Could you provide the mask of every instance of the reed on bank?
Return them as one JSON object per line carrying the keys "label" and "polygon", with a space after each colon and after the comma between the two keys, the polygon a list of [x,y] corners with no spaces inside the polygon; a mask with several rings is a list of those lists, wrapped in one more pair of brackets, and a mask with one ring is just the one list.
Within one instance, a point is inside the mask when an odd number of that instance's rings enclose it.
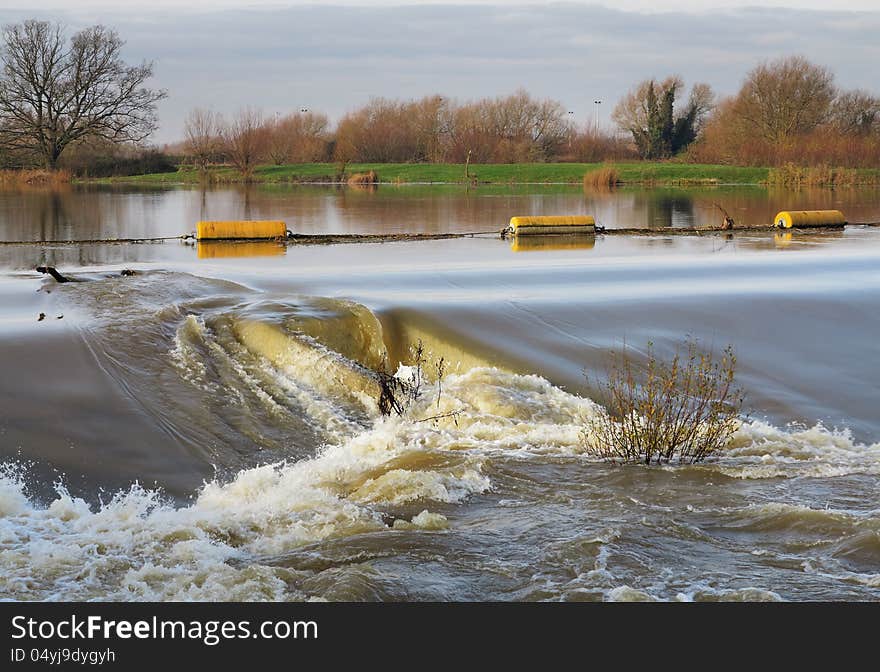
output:
{"label": "reed on bank", "polygon": [[373,185],[379,183],[379,178],[377,172],[374,170],[370,170],[363,173],[355,173],[350,176],[347,181],[347,185],[358,186]]}
{"label": "reed on bank", "polygon": [[847,188],[880,183],[880,178],[877,174],[864,171],[859,171],[853,168],[833,167],[825,165],[806,167],[797,165],[793,163],[787,163],[782,166],[770,169],[767,180],[768,186],[773,186],[791,188],[818,187]]}
{"label": "reed on bank", "polygon": [[56,170],[34,169],[8,170],[0,170],[0,185],[7,188],[14,187],[55,187],[70,184],[72,177],[70,172],[66,170]]}
{"label": "reed on bank", "polygon": [[602,167],[585,173],[583,179],[583,184],[586,189],[603,190],[608,190],[617,186],[620,181],[620,172],[615,166],[604,166]]}

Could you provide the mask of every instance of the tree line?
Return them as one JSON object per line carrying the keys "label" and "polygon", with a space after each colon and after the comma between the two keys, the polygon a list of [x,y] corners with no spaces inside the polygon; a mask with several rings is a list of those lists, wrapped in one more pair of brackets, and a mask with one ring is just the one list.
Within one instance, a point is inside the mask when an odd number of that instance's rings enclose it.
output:
{"label": "tree line", "polygon": [[801,56],[787,56],[759,64],[747,74],[737,93],[718,101],[708,84],[695,84],[686,103],[678,105],[683,84],[679,77],[671,77],[658,84],[653,79],[642,82],[630,91],[616,106],[613,117],[620,130],[630,133],[642,158],[668,158],[678,155],[693,162],[745,165],[776,166],[791,162],[807,165],[830,164],[849,167],[880,165],[880,98],[864,90],[847,90],[836,87],[832,71]]}
{"label": "tree line", "polygon": [[153,63],[128,64],[122,60],[123,42],[115,31],[98,24],[67,37],[60,24],[31,20],[3,27],[0,78],[0,162],[14,166],[66,167],[80,173],[140,172],[172,169],[180,161],[204,171],[215,165],[232,165],[246,178],[262,163],[338,162],[341,173],[349,162],[495,163],[643,159],[772,166],[790,162],[806,165],[873,166],[880,164],[880,99],[868,91],[839,89],[830,70],[796,55],[761,63],[747,74],[736,94],[720,99],[707,83],[696,83],[688,89],[680,76],[644,80],[628,90],[612,113],[613,130],[599,132],[591,123],[578,126],[572,113],[559,100],[537,98],[522,89],[508,95],[463,102],[436,94],[413,100],[375,98],[332,124],[326,114],[303,109],[285,114],[267,114],[256,108],[244,108],[226,117],[210,109],[192,109],[185,122],[184,139],[171,149],[179,154],[175,159],[145,143],[158,125],[157,105],[168,93],[147,86],[153,74]]}
{"label": "tree line", "polygon": [[244,175],[249,175],[257,164],[269,162],[276,164],[333,161],[344,167],[348,162],[487,163],[539,162],[559,160],[595,161],[605,158],[627,158],[635,156],[625,140],[593,131],[591,126],[580,130],[573,124],[566,109],[557,101],[536,99],[522,89],[510,95],[461,103],[436,94],[408,102],[375,97],[364,106],[343,116],[333,129],[326,114],[302,110],[284,115],[268,115],[252,107],[244,108],[228,118],[212,110],[196,108],[186,118],[182,151],[192,164],[202,170],[216,163],[231,163]]}
{"label": "tree line", "polygon": [[748,73],[736,94],[719,101],[688,154],[690,160],[702,162],[776,166],[788,163],[807,165],[834,165],[848,167],[880,167],[880,98],[862,89],[848,90],[836,86],[834,75],[828,68],[812,63],[802,56],[788,56],[760,64]]}
{"label": "tree line", "polygon": [[[187,123],[187,152],[204,168],[207,155],[197,149],[208,145],[216,158],[224,155],[241,170],[248,168],[243,160],[243,134],[250,136],[251,164],[270,159],[278,164],[309,161],[368,162],[501,163],[559,161],[589,162],[638,158],[649,160],[678,159],[704,163],[773,166],[791,162],[807,165],[831,164],[848,167],[880,166],[880,98],[864,90],[844,90],[835,85],[833,72],[800,56],[788,56],[759,64],[747,74],[737,93],[720,100],[708,83],[696,83],[687,91],[681,76],[644,80],[633,87],[618,102],[612,114],[615,132],[596,132],[591,123],[579,129],[559,101],[535,99],[522,89],[511,95],[462,103],[437,95],[409,101],[378,98],[344,116],[332,131],[326,116],[307,112],[265,122],[255,110],[245,110],[224,126],[219,117],[203,110],[194,111]],[[214,118],[213,134],[193,133],[193,129],[207,130],[201,119]]]}

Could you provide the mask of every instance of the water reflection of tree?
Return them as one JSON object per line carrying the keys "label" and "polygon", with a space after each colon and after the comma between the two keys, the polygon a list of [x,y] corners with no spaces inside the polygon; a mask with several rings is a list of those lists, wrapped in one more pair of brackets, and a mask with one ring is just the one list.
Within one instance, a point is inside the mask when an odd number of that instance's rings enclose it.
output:
{"label": "water reflection of tree", "polygon": [[0,211],[3,217],[2,237],[7,240],[32,240],[39,241],[114,237],[119,234],[106,226],[109,221],[120,225],[124,219],[125,212],[119,210],[119,201],[103,199],[93,191],[62,188],[18,191],[9,192],[5,191],[0,192]]}
{"label": "water reflection of tree", "polygon": [[[68,185],[58,188],[0,190],[0,239],[18,241],[55,241],[100,239],[148,235],[152,232],[150,212],[159,202],[148,197],[131,199],[131,194],[114,189],[72,187]],[[97,264],[134,256],[121,252],[122,246],[71,245],[31,246],[2,246],[2,264],[16,268],[26,268],[38,265],[68,266]]]}
{"label": "water reflection of tree", "polygon": [[243,219],[248,220],[253,219],[251,207],[252,201],[253,185],[247,183],[244,187],[242,195],[243,197]]}
{"label": "water reflection of tree", "polygon": [[512,216],[532,214],[570,214],[572,195],[522,194],[514,190],[489,187],[446,186],[438,187],[391,186],[381,185],[378,190],[366,191],[345,187],[334,190],[334,197],[324,203],[332,209],[324,220],[333,223],[337,230],[377,233],[386,232],[415,232],[434,233],[454,231],[501,230]]}
{"label": "water reflection of tree", "polygon": [[[49,240],[178,235],[192,231],[198,219],[283,219],[291,229],[303,232],[391,232],[498,231],[515,215],[593,214],[601,225],[613,227],[707,226],[721,224],[721,214],[714,204],[719,202],[734,218],[738,226],[769,226],[778,210],[840,208],[851,221],[873,221],[880,218],[876,189],[849,189],[769,190],[759,187],[716,187],[652,189],[624,188],[605,193],[585,193],[578,187],[556,186],[478,186],[469,190],[459,185],[404,186],[382,185],[375,191],[354,190],[347,187],[255,184],[199,187],[134,188],[127,186],[74,186],[59,190],[39,189],[0,191],[0,238],[8,240]],[[38,264],[112,263],[129,252],[102,253],[94,246],[86,246],[81,258],[66,248],[48,249],[40,260],[35,248],[0,249],[0,257],[21,268]],[[134,255],[145,253],[145,246],[103,246],[107,248],[133,250]]]}
{"label": "water reflection of tree", "polygon": [[[256,186],[251,183],[236,184],[233,190],[234,200],[232,204],[237,215],[233,216],[229,209],[216,218],[221,220],[238,218],[245,220],[259,219],[264,216],[260,213],[267,210],[265,199],[260,198]],[[206,214],[207,208],[205,201],[205,189],[202,187],[202,219],[208,219]],[[274,218],[267,215],[266,218]],[[258,196],[255,198],[255,191]]]}
{"label": "water reflection of tree", "polygon": [[207,189],[203,184],[199,190],[200,199],[199,202],[199,221],[204,221],[208,220],[207,207]]}
{"label": "water reflection of tree", "polygon": [[39,240],[57,240],[63,237],[62,230],[68,228],[64,202],[60,194],[56,190],[51,190],[46,199],[41,199],[38,206]]}
{"label": "water reflection of tree", "polygon": [[646,224],[648,228],[674,227],[687,228],[695,226],[694,209],[694,201],[693,196],[680,192],[652,191],[645,192],[646,210]]}

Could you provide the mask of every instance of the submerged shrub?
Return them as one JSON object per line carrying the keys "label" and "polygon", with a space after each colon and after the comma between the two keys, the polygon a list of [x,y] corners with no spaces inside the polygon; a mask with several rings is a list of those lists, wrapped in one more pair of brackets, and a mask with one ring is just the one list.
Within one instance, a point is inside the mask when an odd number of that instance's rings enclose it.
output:
{"label": "submerged shrub", "polygon": [[[427,361],[422,340],[410,349],[411,364],[402,365],[396,374],[388,373],[384,359],[379,369],[375,372],[379,390],[377,405],[380,415],[387,416],[394,414],[402,417],[408,415],[418,401],[422,398],[425,384],[428,382]],[[446,361],[443,356],[433,362],[433,374],[436,385],[436,401],[437,413],[426,417],[412,418],[415,422],[437,421],[444,418],[451,418],[457,427],[461,409],[440,412],[440,404],[443,391],[443,382],[446,371]]]}
{"label": "submerged shrub", "polygon": [[409,376],[401,377],[387,371],[383,362],[382,367],[376,373],[379,386],[379,396],[377,403],[381,415],[388,416],[394,413],[402,417],[421,396],[424,382],[423,368],[425,364],[424,349],[420,339],[412,353],[413,364],[409,366]]}
{"label": "submerged shrub", "polygon": [[740,423],[739,418],[743,400],[742,390],[734,386],[736,358],[731,347],[725,348],[719,357],[708,351],[700,350],[694,340],[687,340],[684,354],[680,347],[670,361],[660,361],[649,343],[645,370],[638,369],[626,347],[611,355],[607,380],[600,384],[606,409],[588,421],[582,435],[587,451],[614,462],[656,464],[674,462],[695,463],[726,447]]}

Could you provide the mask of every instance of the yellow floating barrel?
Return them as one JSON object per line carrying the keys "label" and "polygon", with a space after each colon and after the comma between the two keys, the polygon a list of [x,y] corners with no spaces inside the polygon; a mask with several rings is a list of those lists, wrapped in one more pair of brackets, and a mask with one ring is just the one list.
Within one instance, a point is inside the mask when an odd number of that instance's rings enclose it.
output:
{"label": "yellow floating barrel", "polygon": [[287,232],[286,223],[280,220],[229,220],[227,221],[198,221],[197,226],[196,238],[200,240],[217,239],[229,240],[234,239],[247,239],[252,240],[261,239],[284,238]]}
{"label": "yellow floating barrel", "polygon": [[832,226],[844,226],[847,222],[845,217],[841,211],[837,210],[814,210],[808,211],[783,211],[778,213],[774,219],[774,226],[778,228],[798,228]]}
{"label": "yellow floating barrel", "polygon": [[540,235],[565,233],[588,234],[595,233],[595,219],[590,216],[515,216],[510,219],[508,230],[515,235]]}

